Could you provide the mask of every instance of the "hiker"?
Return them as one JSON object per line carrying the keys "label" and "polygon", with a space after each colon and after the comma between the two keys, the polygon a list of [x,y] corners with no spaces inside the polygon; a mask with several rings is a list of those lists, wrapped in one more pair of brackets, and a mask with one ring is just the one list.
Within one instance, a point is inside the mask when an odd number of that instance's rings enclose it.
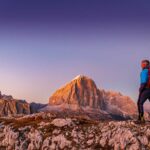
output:
{"label": "hiker", "polygon": [[138,120],[139,122],[143,123],[145,122],[144,115],[144,110],[143,106],[146,100],[149,99],[150,101],[150,61],[148,60],[143,60],[141,63],[142,70],[140,76],[141,80],[141,84],[139,90],[139,96],[137,104],[138,108],[139,115]]}

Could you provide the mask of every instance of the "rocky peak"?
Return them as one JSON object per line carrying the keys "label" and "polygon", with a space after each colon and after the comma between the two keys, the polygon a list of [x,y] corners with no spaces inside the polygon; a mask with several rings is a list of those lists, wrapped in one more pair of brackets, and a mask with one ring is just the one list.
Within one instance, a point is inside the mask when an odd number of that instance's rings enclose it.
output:
{"label": "rocky peak", "polygon": [[[90,111],[90,115],[92,111],[92,116],[97,116],[95,111],[100,111],[100,113],[98,112],[97,114],[104,114],[103,115],[103,117],[105,113],[109,116],[110,116],[114,119],[126,119],[133,118],[137,117],[137,107],[135,103],[130,97],[122,95],[120,92],[108,91],[103,90],[105,89],[98,89],[94,81],[90,78],[86,76],[82,75],[78,75],[70,82],[56,91],[49,99],[49,106],[51,106],[45,109],[47,110],[51,110],[53,106],[60,109],[66,109],[66,108],[70,110],[81,110],[87,113],[88,111],[88,117]],[[149,114],[145,114],[148,118]],[[99,115],[98,115],[97,119],[98,118],[100,119]]]}
{"label": "rocky peak", "polygon": [[14,99],[11,95],[7,95],[3,94],[3,96],[0,91],[0,116],[11,116],[19,114],[30,114],[30,103],[29,105],[26,101],[22,100],[20,100]]}
{"label": "rocky peak", "polygon": [[13,100],[13,97],[10,95],[2,95],[1,99],[2,98],[4,100]]}
{"label": "rocky peak", "polygon": [[81,80],[88,79],[86,80],[91,79],[87,76],[83,75],[78,75],[72,80]]}
{"label": "rocky peak", "polygon": [[85,107],[87,106],[93,108],[99,108],[100,104],[99,103],[100,97],[99,90],[98,90],[96,85],[94,81],[88,77],[86,76],[80,75],[76,77],[70,82],[63,87],[57,90],[49,99],[49,104],[52,105],[60,105],[66,103],[64,104],[76,105],[79,107]]}
{"label": "rocky peak", "polygon": [[[110,91],[100,90],[101,96],[102,110],[107,111],[109,113],[110,113],[115,116],[120,116],[120,115],[122,116],[137,117],[137,107],[135,103],[130,97],[123,95],[119,92]],[[145,112],[146,118],[148,118],[147,112],[146,114]]]}

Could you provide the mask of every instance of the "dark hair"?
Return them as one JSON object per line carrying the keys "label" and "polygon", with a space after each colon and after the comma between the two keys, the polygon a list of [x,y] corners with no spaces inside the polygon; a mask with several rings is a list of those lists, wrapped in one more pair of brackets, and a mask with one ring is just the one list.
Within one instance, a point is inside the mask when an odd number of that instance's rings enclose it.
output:
{"label": "dark hair", "polygon": [[146,60],[142,60],[142,62],[146,62],[148,66],[150,65],[150,61],[145,59]]}

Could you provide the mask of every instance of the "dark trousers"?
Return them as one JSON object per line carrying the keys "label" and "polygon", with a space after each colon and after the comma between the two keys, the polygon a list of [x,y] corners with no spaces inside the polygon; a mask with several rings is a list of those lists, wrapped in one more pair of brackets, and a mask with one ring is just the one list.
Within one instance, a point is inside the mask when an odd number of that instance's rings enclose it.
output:
{"label": "dark trousers", "polygon": [[143,106],[146,100],[149,99],[150,101],[150,89],[146,89],[141,93],[139,95],[138,102],[137,103],[139,115],[140,113],[143,117],[144,113],[144,109]]}

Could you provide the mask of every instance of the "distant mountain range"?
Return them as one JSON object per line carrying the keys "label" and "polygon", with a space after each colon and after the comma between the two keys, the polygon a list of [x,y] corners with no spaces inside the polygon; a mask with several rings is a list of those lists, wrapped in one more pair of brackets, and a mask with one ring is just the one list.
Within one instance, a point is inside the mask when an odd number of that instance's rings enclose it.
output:
{"label": "distant mountain range", "polygon": [[[17,100],[12,97],[13,96],[2,95],[0,91],[0,116],[8,116],[20,114],[30,114],[40,112],[50,112],[57,113],[57,115],[62,116],[83,116],[87,118],[99,120],[100,119],[111,119],[120,120],[137,118],[137,107],[135,103],[130,97],[122,95],[121,93],[112,91],[106,91],[103,89],[99,89],[91,78],[88,77],[83,75],[79,75],[72,80],[68,83],[56,91],[49,99],[49,103],[48,104],[32,103],[28,103],[24,100]],[[148,113],[144,113],[147,119],[149,117]],[[148,110],[148,107],[146,107],[146,110]]]}
{"label": "distant mountain range", "polygon": [[21,100],[15,99],[10,95],[2,95],[0,91],[0,116],[13,116],[21,114],[30,114],[38,112],[38,110],[46,106],[45,104],[32,103],[28,103],[24,100]]}

